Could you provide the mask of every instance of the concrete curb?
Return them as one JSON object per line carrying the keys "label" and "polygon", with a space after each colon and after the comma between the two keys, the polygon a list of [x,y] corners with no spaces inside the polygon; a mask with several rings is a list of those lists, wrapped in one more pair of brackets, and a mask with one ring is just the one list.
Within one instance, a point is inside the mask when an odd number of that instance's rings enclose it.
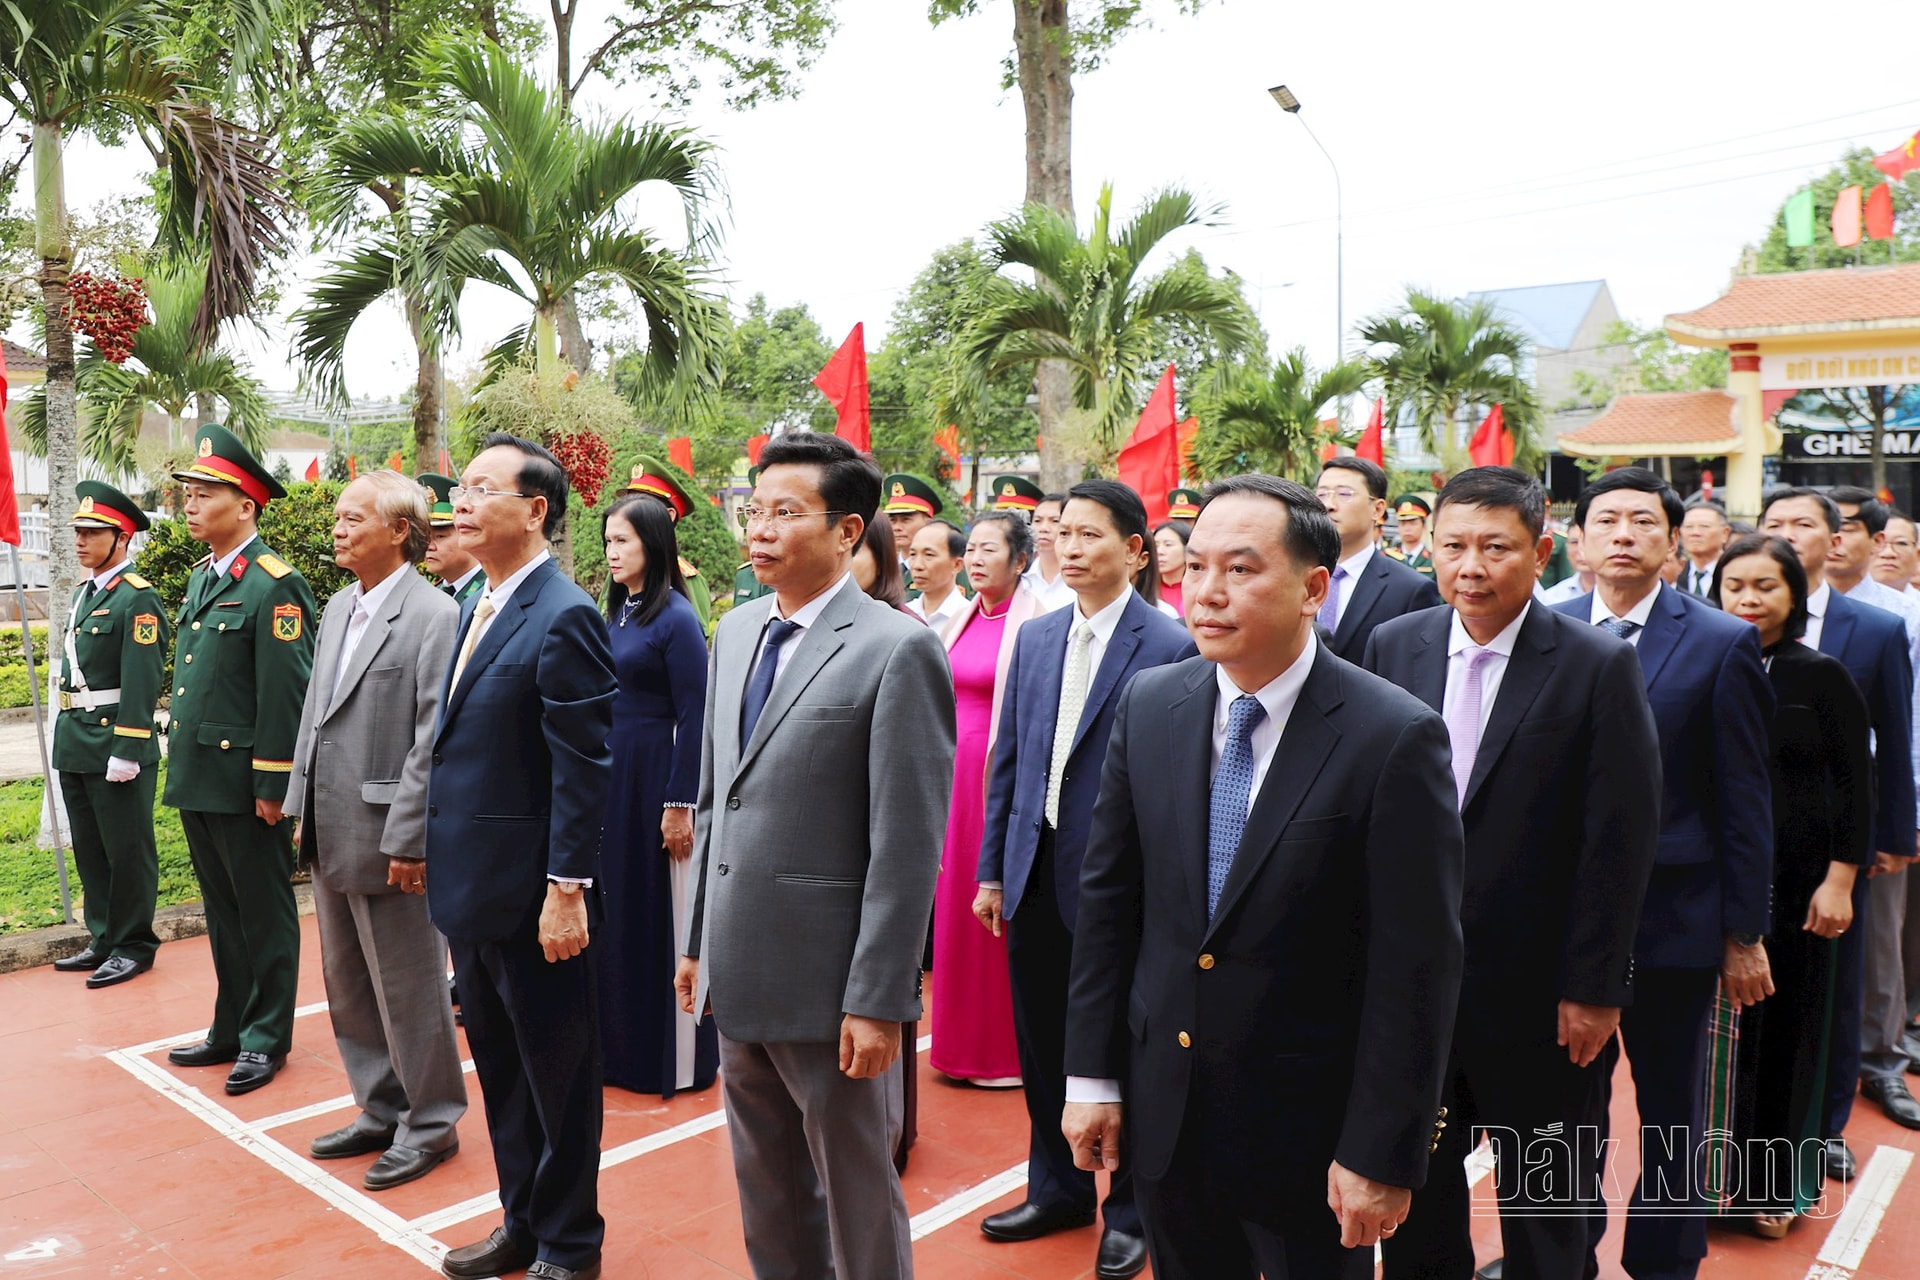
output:
{"label": "concrete curb", "polygon": [[[89,936],[84,926],[76,924],[54,926],[0,936],[0,974],[45,964],[79,953],[88,944]],[[159,910],[155,917],[155,930],[163,943],[204,935],[206,931],[204,909],[200,902],[194,901]],[[313,913],[312,889],[308,882],[294,884],[297,912],[304,917]]]}

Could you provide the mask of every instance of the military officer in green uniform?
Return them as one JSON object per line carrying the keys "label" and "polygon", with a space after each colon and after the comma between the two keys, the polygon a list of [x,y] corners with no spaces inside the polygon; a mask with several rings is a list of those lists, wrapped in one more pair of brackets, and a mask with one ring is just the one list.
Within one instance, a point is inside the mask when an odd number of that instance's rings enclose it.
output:
{"label": "military officer in green uniform", "polygon": [[258,538],[257,521],[262,508],[286,491],[232,434],[217,424],[197,432],[195,459],[174,477],[184,483],[187,529],[210,553],[194,567],[175,629],[176,644],[166,803],[178,809],[202,892],[219,994],[205,1041],[171,1051],[169,1060],[182,1067],[234,1063],[224,1088],[229,1095],[245,1094],[272,1081],[290,1048],[298,966],[299,928],[290,876],[294,866],[290,827],[282,812],[315,639],[316,605],[305,579]]}
{"label": "military officer in green uniform", "polygon": [[884,476],[882,511],[890,525],[903,579],[908,585],[906,600],[917,599],[921,593],[911,585],[913,578],[905,557],[918,531],[944,511],[944,501],[932,485],[912,473],[897,473]]}
{"label": "military officer in green uniform", "polygon": [[425,568],[439,579],[442,589],[459,604],[480,593],[486,584],[478,562],[461,546],[454,528],[454,517],[450,491],[459,483],[450,477],[434,473],[423,473],[416,478],[428,492],[430,531],[429,545],[423,563]]}
{"label": "military officer in green uniform", "polygon": [[1426,542],[1432,509],[1426,499],[1417,494],[1407,494],[1399,500],[1395,512],[1398,529],[1398,545],[1386,546],[1385,554],[1431,579],[1435,574],[1431,552]]}
{"label": "military officer in green uniform", "polygon": [[[761,584],[753,572],[750,560],[738,566],[733,577],[732,607],[736,607],[770,593],[773,589]],[[749,491],[757,482],[760,472],[759,466],[751,466],[746,474]]]}
{"label": "military officer in green uniform", "polygon": [[1022,476],[1014,475],[1003,475],[994,478],[989,484],[992,497],[991,510],[996,511],[1015,511],[1020,513],[1030,522],[1033,514],[1044,497],[1044,492],[1038,485]]}
{"label": "military officer in green uniform", "polygon": [[[642,456],[631,470],[626,492],[648,494],[668,506],[676,525],[692,511],[692,500],[683,488],[657,460]],[[710,632],[712,623],[712,607],[710,590],[698,567],[684,556],[679,555],[679,566],[687,584],[688,598],[694,608],[703,630]]]}
{"label": "military officer in green uniform", "polygon": [[72,521],[76,555],[90,577],[79,587],[68,613],[59,665],[59,712],[54,727],[52,761],[69,818],[75,862],[84,892],[83,913],[91,941],[79,954],[54,962],[57,971],[89,971],[88,988],[116,985],[150,969],[159,943],[153,924],[158,875],[153,813],[159,750],[154,734],[154,712],[164,676],[167,630],[157,590],[131,569],[130,540],[150,525],[139,506],[113,486],[85,480],[75,486],[78,509]]}
{"label": "military officer in green uniform", "polygon": [[1168,504],[1168,520],[1183,522],[1190,529],[1197,519],[1201,506],[1202,496],[1198,491],[1188,488],[1177,488],[1169,491],[1167,498]]}

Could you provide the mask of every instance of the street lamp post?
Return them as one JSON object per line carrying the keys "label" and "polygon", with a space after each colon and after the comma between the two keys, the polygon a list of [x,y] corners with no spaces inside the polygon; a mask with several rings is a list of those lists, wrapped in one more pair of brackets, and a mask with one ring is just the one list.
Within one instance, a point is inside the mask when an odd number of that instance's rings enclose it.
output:
{"label": "street lamp post", "polygon": [[1332,169],[1336,187],[1336,343],[1333,362],[1338,363],[1343,356],[1345,334],[1344,327],[1343,210],[1341,183],[1337,167],[1330,154],[1301,115],[1301,102],[1284,84],[1270,88],[1269,93],[1282,109],[1297,118],[1327,159]]}

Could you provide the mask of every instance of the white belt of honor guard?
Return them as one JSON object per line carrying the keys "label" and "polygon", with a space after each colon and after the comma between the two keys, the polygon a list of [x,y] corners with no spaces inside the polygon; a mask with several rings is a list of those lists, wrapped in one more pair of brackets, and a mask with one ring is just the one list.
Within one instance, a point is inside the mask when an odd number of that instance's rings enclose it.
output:
{"label": "white belt of honor guard", "polygon": [[121,689],[85,689],[76,691],[62,690],[59,694],[59,708],[64,711],[76,708],[86,711],[91,711],[118,704],[121,699]]}

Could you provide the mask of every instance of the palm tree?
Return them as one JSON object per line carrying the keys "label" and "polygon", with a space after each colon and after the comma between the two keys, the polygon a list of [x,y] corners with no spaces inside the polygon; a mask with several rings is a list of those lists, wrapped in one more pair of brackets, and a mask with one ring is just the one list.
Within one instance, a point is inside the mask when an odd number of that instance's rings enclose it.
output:
{"label": "palm tree", "polygon": [[[430,48],[422,65],[423,115],[368,115],[346,126],[319,180],[323,208],[342,208],[372,182],[410,182],[408,209],[399,221],[337,262],[301,315],[296,350],[323,379],[336,379],[347,332],[370,304],[396,290],[425,309],[424,319],[451,332],[460,290],[469,279],[497,285],[532,306],[532,322],[513,331],[489,352],[489,367],[496,370],[530,350],[542,375],[558,374],[557,329],[564,297],[577,286],[615,280],[633,292],[646,318],[650,341],[638,371],[650,390],[715,380],[728,333],[727,314],[699,258],[717,239],[707,208],[716,198],[709,146],[678,127],[582,121],[497,45],[442,42]],[[680,253],[628,221],[625,202],[642,185],[664,181],[679,194],[691,247]]]}
{"label": "palm tree", "polygon": [[1345,361],[1323,371],[1309,366],[1304,348],[1295,347],[1268,368],[1257,364],[1224,368],[1196,397],[1195,412],[1201,423],[1188,458],[1198,475],[1208,478],[1253,471],[1311,481],[1319,466],[1321,410],[1328,404],[1359,391],[1370,375],[1363,361]]}
{"label": "palm tree", "polygon": [[[262,387],[228,350],[201,341],[193,326],[207,288],[203,261],[163,258],[142,273],[153,317],[135,335],[129,363],[111,363],[89,344],[77,359],[76,382],[86,413],[80,440],[82,453],[112,475],[135,472],[142,421],[149,406],[158,407],[169,416],[167,451],[171,457],[186,445],[183,428],[188,409],[204,397],[226,402],[226,424],[256,453],[264,447],[271,423]],[[46,452],[47,406],[44,394],[35,393],[22,402],[19,421],[24,438],[35,452]]]}
{"label": "palm tree", "polygon": [[[980,292],[980,311],[965,342],[965,357],[981,378],[1052,359],[1071,369],[1073,408],[1065,425],[1082,457],[1104,466],[1112,462],[1126,425],[1160,370],[1151,366],[1156,322],[1185,319],[1206,329],[1225,355],[1244,349],[1256,330],[1236,287],[1230,281],[1191,270],[1170,270],[1144,277],[1141,266],[1159,244],[1180,229],[1207,224],[1218,210],[1201,208],[1191,194],[1174,188],[1153,195],[1115,236],[1110,225],[1112,189],[1103,188],[1089,232],[1083,239],[1069,216],[1035,203],[989,230],[995,267],[1023,267],[1033,272],[1031,282],[995,275]],[[1063,424],[1042,423],[1051,438]]]}
{"label": "palm tree", "polygon": [[1504,421],[1515,442],[1515,462],[1526,467],[1538,458],[1537,432],[1540,413],[1532,386],[1524,375],[1531,351],[1531,341],[1484,300],[1453,301],[1410,287],[1402,307],[1363,320],[1358,334],[1372,351],[1370,371],[1384,382],[1387,422],[1397,422],[1408,409],[1420,427],[1422,444],[1439,454],[1449,474],[1464,467],[1470,422],[1496,403],[1504,405]]}
{"label": "palm tree", "polygon": [[[46,423],[51,523],[63,527],[71,516],[78,457],[74,342],[66,290],[73,252],[64,193],[64,146],[69,133],[89,132],[110,138],[127,131],[144,138],[168,173],[163,233],[177,247],[200,241],[206,246],[206,287],[191,326],[195,335],[209,340],[224,319],[248,313],[263,263],[285,243],[280,218],[284,205],[272,186],[278,176],[262,139],[194,98],[184,66],[163,51],[178,32],[179,7],[164,0],[36,0],[31,5],[0,4],[0,97],[31,130],[36,243],[45,316]],[[246,65],[269,44],[275,0],[240,0],[231,8],[232,30],[226,32],[236,67]],[[55,537],[53,588],[61,594],[78,574],[70,542]]]}

